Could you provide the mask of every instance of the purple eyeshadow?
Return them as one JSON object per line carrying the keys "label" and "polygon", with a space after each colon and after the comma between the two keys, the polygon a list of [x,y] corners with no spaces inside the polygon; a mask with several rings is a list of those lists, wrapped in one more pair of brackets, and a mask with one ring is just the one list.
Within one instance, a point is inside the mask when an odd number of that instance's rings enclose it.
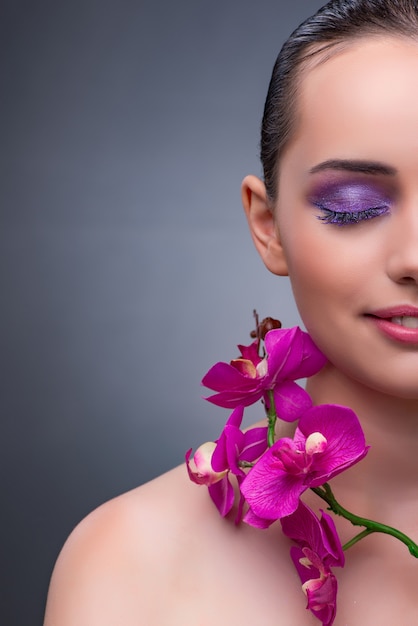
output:
{"label": "purple eyeshadow", "polygon": [[390,205],[392,200],[389,194],[383,189],[369,183],[346,181],[334,181],[331,183],[323,184],[314,192],[310,194],[309,199],[311,203],[321,209],[339,213],[356,213],[372,209],[387,209]]}

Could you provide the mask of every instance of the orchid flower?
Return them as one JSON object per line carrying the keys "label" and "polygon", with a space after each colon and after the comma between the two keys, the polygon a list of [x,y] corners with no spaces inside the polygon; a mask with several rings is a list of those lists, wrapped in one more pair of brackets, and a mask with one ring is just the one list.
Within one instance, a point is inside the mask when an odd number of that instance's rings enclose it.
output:
{"label": "orchid flower", "polygon": [[253,467],[241,485],[242,492],[250,506],[250,511],[243,520],[262,529],[276,520],[292,514],[297,509],[300,495],[308,488],[321,486],[333,477],[359,461],[366,455],[368,448],[365,443],[364,435],[357,417],[351,409],[337,405],[322,405],[309,408],[301,417],[293,439],[287,438],[280,439],[270,448],[265,453]]}
{"label": "orchid flower", "polygon": [[[256,427],[243,432],[240,429],[243,417],[244,407],[240,406],[233,411],[224,428],[218,440],[212,458],[212,468],[218,472],[228,471],[236,476],[239,486],[246,475],[240,466],[240,462],[251,463],[260,457],[267,448],[267,427]],[[219,489],[212,489],[211,496],[219,510],[223,510],[225,516],[232,507],[234,501],[233,490],[227,474],[224,480],[229,483],[225,491],[228,498],[228,505],[222,504],[224,495],[219,493]],[[244,498],[241,493],[236,520],[237,524],[241,520]]]}
{"label": "orchid flower", "polygon": [[[240,428],[243,417],[244,407],[240,406],[233,411],[216,443],[209,442],[200,447],[196,452],[192,461],[190,461],[191,449],[186,453],[186,461],[190,477],[193,482],[207,485],[212,499],[222,516],[226,516],[232,508],[235,499],[234,488],[228,477],[229,473],[235,474],[239,485],[246,475],[240,466],[240,462],[251,463],[260,457],[267,448],[267,427],[255,427],[243,433]],[[244,497],[240,494],[236,523],[241,522]]]}
{"label": "orchid flower", "polygon": [[332,518],[321,510],[322,516],[320,521],[310,508],[300,501],[296,511],[292,515],[282,519],[281,523],[284,534],[294,540],[299,545],[291,548],[291,556],[302,583],[302,588],[308,599],[307,608],[322,622],[323,626],[331,626],[335,618],[336,611],[337,581],[330,567],[343,567],[345,562],[343,550]]}
{"label": "orchid flower", "polygon": [[276,411],[284,421],[295,421],[312,405],[309,395],[294,380],[314,375],[324,366],[326,359],[313,342],[309,335],[297,327],[289,329],[273,329],[266,334],[264,341],[266,356],[262,359],[258,354],[258,339],[249,346],[238,346],[242,356],[228,363],[220,362],[214,365],[201,381],[203,385],[218,392],[206,399],[217,405],[228,408],[234,408],[240,405],[247,407],[263,397],[266,407],[270,407],[269,392],[273,393]]}
{"label": "orchid flower", "polygon": [[189,477],[195,484],[207,486],[211,498],[222,516],[226,516],[232,508],[234,501],[234,489],[227,477],[228,472],[227,468],[218,472],[213,469],[212,464],[213,455],[216,448],[216,442],[206,442],[199,447],[191,458],[192,448],[187,451],[185,457],[186,465]]}

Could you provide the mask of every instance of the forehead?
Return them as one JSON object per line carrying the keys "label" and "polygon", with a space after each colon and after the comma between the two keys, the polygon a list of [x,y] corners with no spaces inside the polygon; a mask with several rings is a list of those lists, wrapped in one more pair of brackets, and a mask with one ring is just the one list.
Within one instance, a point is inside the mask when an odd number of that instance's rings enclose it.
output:
{"label": "forehead", "polygon": [[297,151],[312,162],[333,158],[370,158],[381,160],[397,160],[413,154],[418,168],[418,43],[410,39],[375,37],[355,41],[343,50],[303,72],[299,87],[297,102],[298,113],[295,134],[289,144],[289,153]]}

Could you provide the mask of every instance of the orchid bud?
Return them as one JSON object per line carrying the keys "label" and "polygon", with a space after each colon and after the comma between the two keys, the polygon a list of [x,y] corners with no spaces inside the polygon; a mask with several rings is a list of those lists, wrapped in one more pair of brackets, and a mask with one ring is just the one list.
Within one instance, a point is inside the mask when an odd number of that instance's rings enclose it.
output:
{"label": "orchid bud", "polygon": [[211,460],[216,446],[216,442],[206,442],[199,447],[194,454],[193,458],[190,461],[191,450],[188,451],[186,455],[186,460],[189,476],[192,481],[198,484],[202,484],[209,486],[221,480],[229,471],[215,472],[212,467]]}

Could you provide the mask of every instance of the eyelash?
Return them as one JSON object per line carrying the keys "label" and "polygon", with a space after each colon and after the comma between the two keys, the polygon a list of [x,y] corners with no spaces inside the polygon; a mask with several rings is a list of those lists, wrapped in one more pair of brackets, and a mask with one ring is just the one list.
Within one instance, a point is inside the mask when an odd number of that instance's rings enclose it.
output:
{"label": "eyelash", "polygon": [[360,211],[352,212],[345,211],[347,212],[334,211],[319,205],[316,205],[324,214],[315,216],[321,221],[327,224],[334,224],[341,226],[356,224],[362,221],[372,219],[387,213],[390,209],[386,206],[374,207]]}

